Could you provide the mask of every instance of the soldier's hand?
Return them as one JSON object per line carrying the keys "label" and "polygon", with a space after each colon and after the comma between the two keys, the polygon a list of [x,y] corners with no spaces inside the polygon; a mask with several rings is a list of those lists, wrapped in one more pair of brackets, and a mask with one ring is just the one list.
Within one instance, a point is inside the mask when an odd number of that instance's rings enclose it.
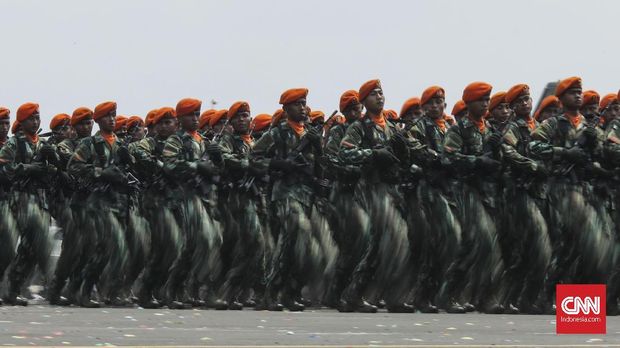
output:
{"label": "soldier's hand", "polygon": [[381,148],[379,149],[373,149],[372,152],[373,159],[379,164],[384,165],[390,165],[394,163],[398,163],[400,162],[398,158],[390,151],[386,148]]}
{"label": "soldier's hand", "polygon": [[213,176],[219,174],[219,168],[209,161],[199,161],[196,168],[198,173],[204,176]]}
{"label": "soldier's hand", "polygon": [[316,147],[320,147],[321,145],[321,137],[320,131],[313,127],[306,132],[304,136],[307,138],[311,145],[315,146]]}
{"label": "soldier's hand", "polygon": [[41,146],[40,150],[39,150],[42,157],[48,159],[55,158],[56,154],[56,150],[55,146],[47,144]]}
{"label": "soldier's hand", "polygon": [[124,174],[120,171],[118,167],[114,166],[108,166],[102,170],[99,177],[102,181],[110,183],[120,184],[124,182]]}
{"label": "soldier's hand", "polygon": [[481,169],[483,170],[490,171],[494,171],[500,168],[501,166],[501,162],[494,159],[493,159],[487,155],[484,155],[476,157],[476,166]]}
{"label": "soldier's hand", "polygon": [[48,171],[48,166],[43,163],[35,162],[37,163],[26,164],[22,164],[23,173],[26,175],[36,177],[47,175]]}
{"label": "soldier's hand", "polygon": [[588,141],[595,141],[597,138],[597,132],[595,128],[593,127],[589,127],[588,125],[583,131],[583,133],[585,137]]}
{"label": "soldier's hand", "polygon": [[498,132],[494,132],[489,136],[487,140],[487,144],[493,149],[498,149],[501,144],[503,139],[502,134]]}
{"label": "soldier's hand", "polygon": [[575,146],[565,151],[563,155],[564,159],[570,162],[579,164],[584,163],[585,163],[587,159],[587,155],[585,151],[581,148],[577,146]]}
{"label": "soldier's hand", "polygon": [[221,147],[216,142],[209,144],[207,148],[207,152],[209,156],[210,159],[219,164],[222,160],[222,152]]}
{"label": "soldier's hand", "polygon": [[287,160],[276,159],[272,159],[269,166],[271,170],[272,169],[277,170],[287,173],[293,172],[297,167],[297,166],[293,161]]}
{"label": "soldier's hand", "polygon": [[399,132],[395,132],[391,137],[390,140],[394,146],[401,147],[407,147],[408,143],[407,144],[407,140],[403,134]]}
{"label": "soldier's hand", "polygon": [[130,165],[134,162],[133,157],[126,146],[122,146],[118,148],[117,153],[118,159],[121,164]]}

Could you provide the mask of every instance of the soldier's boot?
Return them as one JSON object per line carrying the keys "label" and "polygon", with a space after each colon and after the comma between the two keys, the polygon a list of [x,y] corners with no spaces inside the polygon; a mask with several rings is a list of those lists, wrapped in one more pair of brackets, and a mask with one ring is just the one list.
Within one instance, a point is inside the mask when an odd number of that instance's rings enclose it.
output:
{"label": "soldier's boot", "polygon": [[80,289],[78,297],[79,301],[79,306],[87,308],[100,308],[100,303],[91,299],[91,296],[94,285],[94,282],[85,279]]}
{"label": "soldier's boot", "polygon": [[284,305],[278,302],[277,297],[277,293],[273,295],[273,291],[271,289],[267,288],[263,299],[263,303],[255,308],[255,310],[260,310],[279,311],[283,311],[284,307]]}
{"label": "soldier's boot", "polygon": [[207,290],[206,299],[204,307],[219,310],[227,310],[229,306],[228,302],[217,297],[214,291],[213,290],[214,286],[210,283]]}
{"label": "soldier's boot", "polygon": [[64,286],[64,282],[59,281],[57,278],[54,278],[51,283],[48,292],[48,298],[50,305],[63,306],[69,306],[71,303],[71,301],[64,297],[60,295],[61,291]]}
{"label": "soldier's boot", "polygon": [[452,314],[463,314],[467,312],[465,308],[461,305],[453,298],[451,298],[448,302],[447,306],[446,307],[446,312]]}
{"label": "soldier's boot", "polygon": [[388,304],[386,307],[389,313],[414,313],[415,311],[415,307],[406,303],[398,303],[394,304]]}
{"label": "soldier's boot", "polygon": [[421,292],[414,304],[417,309],[422,313],[439,313],[438,308],[432,303],[431,299],[433,296],[432,290],[428,287],[424,287]]}
{"label": "soldier's boot", "polygon": [[293,296],[288,295],[283,297],[283,299],[282,303],[288,310],[293,312],[302,311],[306,308],[304,305],[296,301]]}
{"label": "soldier's boot", "polygon": [[238,301],[234,298],[230,298],[227,302],[228,302],[228,309],[231,310],[242,310],[243,308],[243,304]]}
{"label": "soldier's boot", "polygon": [[340,312],[348,313],[349,312],[371,313],[375,313],[378,311],[378,307],[362,299],[357,300],[345,299],[344,298],[340,300],[340,303],[337,309]]}
{"label": "soldier's boot", "polygon": [[161,307],[162,305],[160,302],[153,298],[152,291],[149,286],[144,283],[138,294],[138,298],[137,302],[140,307],[147,309],[156,309]]}

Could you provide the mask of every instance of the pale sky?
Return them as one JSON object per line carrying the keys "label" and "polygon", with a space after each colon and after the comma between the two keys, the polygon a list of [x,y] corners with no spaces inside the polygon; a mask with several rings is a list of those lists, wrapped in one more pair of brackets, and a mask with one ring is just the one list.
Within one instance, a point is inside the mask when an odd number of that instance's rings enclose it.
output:
{"label": "pale sky", "polygon": [[79,106],[92,107],[105,100],[117,100],[119,114],[144,116],[152,108],[175,105],[183,96],[202,99],[204,111],[212,98],[218,101],[216,108],[228,108],[236,99],[249,101],[253,114],[275,112],[280,94],[287,88],[309,87],[308,105],[327,114],[337,108],[340,94],[348,89],[358,89],[363,82],[373,78],[381,78],[386,98],[386,108],[399,109],[406,98],[420,95],[425,87],[436,84],[445,87],[449,112],[467,83],[480,80],[490,82],[496,92],[522,82],[530,84],[535,101],[547,82],[575,75],[583,77],[585,89],[596,89],[602,95],[620,89],[620,47],[618,19],[620,5],[619,1],[535,0],[506,1],[488,0],[370,1],[366,0],[326,1],[216,1],[110,0],[106,1],[64,0],[0,0],[2,20],[0,35],[3,55],[0,65],[0,105],[11,108],[13,120],[18,106],[28,100],[41,104],[42,128],[47,129],[52,116],[60,112],[70,113]]}

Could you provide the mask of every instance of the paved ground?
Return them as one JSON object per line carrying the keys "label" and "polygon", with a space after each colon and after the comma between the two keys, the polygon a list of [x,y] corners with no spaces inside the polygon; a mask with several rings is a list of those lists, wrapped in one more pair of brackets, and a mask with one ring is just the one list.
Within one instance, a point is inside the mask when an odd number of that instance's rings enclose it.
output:
{"label": "paved ground", "polygon": [[32,305],[28,307],[0,307],[0,345],[11,346],[53,345],[64,346],[146,345],[153,346],[315,346],[320,345],[343,346],[380,346],[384,345],[407,346],[467,346],[502,345],[517,347],[542,345],[564,347],[571,345],[582,346],[620,346],[620,317],[607,318],[607,335],[555,335],[555,316],[518,316],[471,314],[461,315],[437,314],[396,314],[380,313],[372,315],[351,313],[343,314],[330,310],[311,310],[301,313],[277,313],[247,310],[236,312],[229,311],[199,310],[171,311],[166,309],[156,310],[147,310],[139,308],[107,308],[97,309],[67,308]]}

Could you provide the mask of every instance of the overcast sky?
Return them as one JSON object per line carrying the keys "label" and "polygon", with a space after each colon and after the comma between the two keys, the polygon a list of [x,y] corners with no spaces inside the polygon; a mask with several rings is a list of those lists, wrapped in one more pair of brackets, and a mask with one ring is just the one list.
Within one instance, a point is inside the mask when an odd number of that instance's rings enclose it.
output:
{"label": "overcast sky", "polygon": [[436,84],[446,88],[448,112],[468,82],[480,80],[493,84],[495,91],[508,89],[513,83],[530,83],[535,101],[547,82],[574,75],[583,76],[585,88],[594,88],[602,94],[618,91],[620,84],[620,34],[618,23],[620,1],[547,0],[489,1],[480,0],[378,1],[357,0],[269,1],[190,1],[118,0],[96,1],[0,0],[2,19],[0,35],[3,52],[0,62],[0,105],[11,108],[13,119],[17,108],[22,102],[35,101],[41,104],[42,128],[47,129],[51,116],[61,112],[71,113],[78,105],[92,107],[105,100],[117,100],[119,114],[144,116],[148,110],[166,105],[173,106],[183,97],[195,97],[203,100],[203,111],[212,99],[218,100],[217,108],[226,108],[237,100],[249,101],[253,114],[275,112],[281,91],[294,87],[309,87],[308,106],[330,113],[337,107],[340,94],[347,89],[357,89],[366,79],[381,78],[386,96],[386,107],[399,110],[404,100],[412,96],[419,96],[425,87]]}

